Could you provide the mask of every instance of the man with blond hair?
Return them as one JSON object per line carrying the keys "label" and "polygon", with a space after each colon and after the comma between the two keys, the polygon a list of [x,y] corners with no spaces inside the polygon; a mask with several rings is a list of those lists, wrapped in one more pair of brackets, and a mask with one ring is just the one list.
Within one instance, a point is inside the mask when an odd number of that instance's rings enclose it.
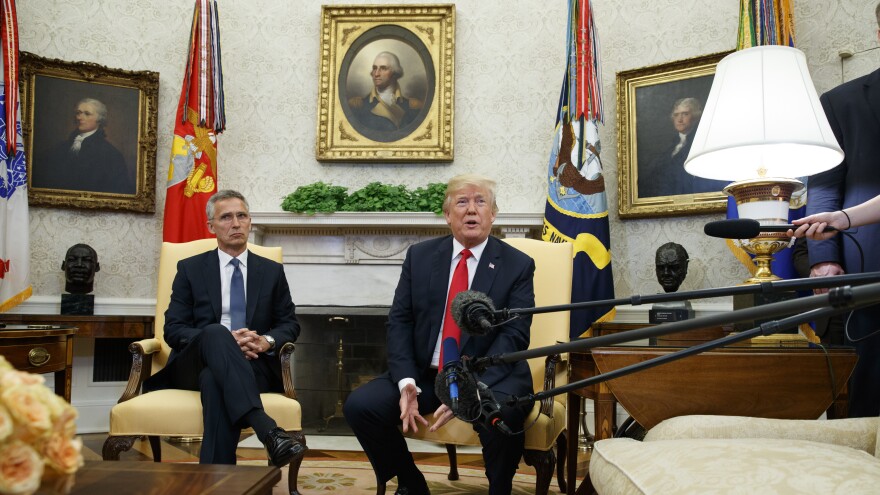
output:
{"label": "man with blond hair", "polygon": [[[486,293],[497,307],[534,307],[533,274],[536,266],[530,257],[490,235],[497,210],[493,181],[477,175],[461,175],[449,180],[443,210],[451,235],[415,244],[408,250],[390,311],[387,325],[388,371],[354,391],[345,403],[344,414],[373,465],[378,481],[387,481],[396,476],[398,480],[397,494],[420,495],[429,493],[425,479],[416,466],[401,433],[426,427],[435,432],[453,418],[453,413],[435,394],[434,382],[440,366],[441,342],[455,323],[450,313],[451,286],[458,286],[456,280],[464,283],[463,288]],[[514,435],[478,424],[474,427],[480,437],[491,494],[510,494],[512,480],[524,449],[524,436],[521,431],[529,407],[501,406],[501,417]],[[531,317],[524,317],[506,323],[482,336],[460,334],[460,354],[475,357],[526,350],[529,346]],[[503,404],[508,397],[532,393],[532,380],[527,362],[521,361],[492,367],[474,377],[492,391],[498,403]],[[435,423],[430,426],[422,414],[434,412]]]}

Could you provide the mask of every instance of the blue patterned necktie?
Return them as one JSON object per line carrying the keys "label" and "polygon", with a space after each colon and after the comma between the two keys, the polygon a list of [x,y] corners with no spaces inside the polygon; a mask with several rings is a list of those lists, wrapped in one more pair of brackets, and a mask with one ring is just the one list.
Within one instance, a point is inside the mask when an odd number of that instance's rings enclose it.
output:
{"label": "blue patterned necktie", "polygon": [[235,267],[231,278],[229,308],[229,313],[231,320],[231,326],[230,330],[237,330],[246,327],[246,299],[242,272],[240,268],[240,260],[234,258],[229,262]]}

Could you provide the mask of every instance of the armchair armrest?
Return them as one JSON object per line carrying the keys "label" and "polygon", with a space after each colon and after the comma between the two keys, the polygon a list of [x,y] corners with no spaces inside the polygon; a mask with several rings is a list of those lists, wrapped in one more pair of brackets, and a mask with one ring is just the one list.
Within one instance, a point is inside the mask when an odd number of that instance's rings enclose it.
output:
{"label": "armchair armrest", "polygon": [[[549,390],[555,387],[556,379],[556,365],[562,361],[560,354],[553,354],[546,357],[543,392]],[[546,415],[552,417],[554,397],[548,397],[541,400],[541,413]]]}
{"label": "armchair armrest", "polygon": [[293,343],[287,341],[281,349],[279,355],[281,366],[284,390],[284,393],[288,398],[296,400],[297,399],[293,380],[293,364],[292,360],[295,347]]}
{"label": "armchair armrest", "polygon": [[126,401],[138,395],[140,391],[142,383],[146,379],[152,364],[152,354],[158,353],[161,348],[161,342],[156,338],[150,338],[134,342],[129,345],[128,349],[132,356],[132,364],[127,385],[118,403]]}

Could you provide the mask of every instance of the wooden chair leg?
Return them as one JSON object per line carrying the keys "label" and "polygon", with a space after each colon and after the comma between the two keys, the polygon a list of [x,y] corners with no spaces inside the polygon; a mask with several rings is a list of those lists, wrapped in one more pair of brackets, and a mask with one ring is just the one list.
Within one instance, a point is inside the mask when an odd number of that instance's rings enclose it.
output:
{"label": "wooden chair leg", "polygon": [[[288,467],[288,488],[290,495],[299,495],[298,489],[297,487],[299,470],[307,448],[302,453],[302,454],[292,459]],[[301,431],[291,431],[290,434],[294,442],[298,442],[305,447],[307,447],[305,436]]]}
{"label": "wooden chair leg", "polygon": [[566,433],[564,430],[557,438],[556,444],[557,446],[557,481],[561,493],[568,493],[565,475],[565,470],[567,447],[567,440]]}
{"label": "wooden chair leg", "polygon": [[447,479],[451,481],[455,481],[459,480],[459,474],[457,468],[457,455],[456,446],[453,444],[446,444],[447,451],[450,465],[450,469],[448,474]]}
{"label": "wooden chair leg", "polygon": [[118,460],[121,453],[132,449],[133,443],[140,437],[136,436],[108,436],[103,445],[102,450],[102,457],[104,461],[114,460]]}
{"label": "wooden chair leg", "polygon": [[553,475],[553,468],[556,461],[552,448],[546,451],[525,450],[523,457],[526,464],[532,466],[536,472],[536,478],[535,495],[547,495],[549,489],[549,485]]}
{"label": "wooden chair leg", "polygon": [[154,462],[161,462],[161,438],[158,436],[148,436],[149,441]]}

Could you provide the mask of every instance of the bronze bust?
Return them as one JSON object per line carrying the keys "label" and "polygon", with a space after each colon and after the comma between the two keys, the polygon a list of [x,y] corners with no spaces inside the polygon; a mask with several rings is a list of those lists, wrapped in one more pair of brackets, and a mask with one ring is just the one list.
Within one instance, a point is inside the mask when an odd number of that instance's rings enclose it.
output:
{"label": "bronze bust", "polygon": [[662,245],[657,249],[655,259],[655,268],[658,281],[666,293],[676,292],[686,277],[687,273],[689,259],[688,254],[684,247],[677,243],[669,242]]}
{"label": "bronze bust", "polygon": [[61,267],[65,274],[65,291],[74,294],[87,294],[92,292],[93,288],[95,273],[99,271],[100,267],[96,251],[89,245],[80,243],[72,246],[68,249]]}

